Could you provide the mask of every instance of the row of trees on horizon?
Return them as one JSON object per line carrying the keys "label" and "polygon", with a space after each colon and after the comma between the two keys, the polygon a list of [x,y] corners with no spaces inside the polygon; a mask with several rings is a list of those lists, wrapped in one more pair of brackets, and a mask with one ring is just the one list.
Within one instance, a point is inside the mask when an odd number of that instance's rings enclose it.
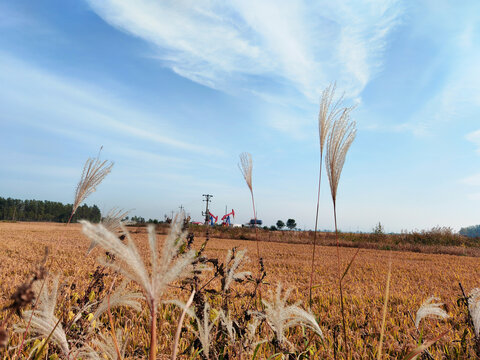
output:
{"label": "row of trees on horizon", "polygon": [[[66,223],[70,215],[72,208],[72,204],[64,204],[60,202],[36,200],[25,200],[0,197],[0,220],[15,221],[36,221],[57,222]],[[100,210],[96,205],[89,206],[84,204],[77,209],[72,221],[75,222],[80,219],[84,219],[93,222],[99,222],[102,217]],[[272,231],[286,229],[292,230],[296,228],[298,223],[293,219],[289,218],[286,222],[279,220],[273,225],[269,227],[265,226],[262,228]],[[458,234],[472,238],[480,237],[480,225],[465,227],[459,230]],[[148,219],[138,216],[132,216],[125,219],[138,224],[150,223],[157,224],[167,222],[167,215],[164,220],[152,219]],[[376,234],[384,232],[383,226],[380,223],[374,227],[372,232]]]}
{"label": "row of trees on horizon", "polygon": [[[19,221],[36,221],[57,222],[66,223],[68,220],[72,211],[72,204],[64,204],[60,202],[33,200],[24,200],[0,197],[0,220]],[[80,205],[72,219],[73,223],[79,219],[84,219],[93,222],[98,222],[102,219],[100,210],[96,205],[90,206],[83,204],[81,207]]]}

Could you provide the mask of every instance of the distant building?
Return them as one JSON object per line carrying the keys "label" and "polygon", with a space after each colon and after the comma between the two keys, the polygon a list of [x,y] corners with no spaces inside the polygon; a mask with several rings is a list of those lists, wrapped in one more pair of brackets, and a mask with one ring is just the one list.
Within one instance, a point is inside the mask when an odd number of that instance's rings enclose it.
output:
{"label": "distant building", "polygon": [[262,220],[258,219],[254,220],[256,219],[251,219],[249,223],[250,226],[253,227],[256,225],[257,226],[261,226],[263,224]]}

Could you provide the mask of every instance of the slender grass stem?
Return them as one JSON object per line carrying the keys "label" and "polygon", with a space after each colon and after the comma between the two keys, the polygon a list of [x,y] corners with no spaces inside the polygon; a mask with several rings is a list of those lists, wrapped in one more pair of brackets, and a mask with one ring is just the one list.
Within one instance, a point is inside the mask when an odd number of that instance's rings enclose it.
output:
{"label": "slender grass stem", "polygon": [[181,332],[183,322],[188,309],[191,305],[195,294],[195,290],[193,290],[187,302],[179,320],[173,344],[173,347],[171,359],[175,360],[177,355],[178,349],[178,344]]}
{"label": "slender grass stem", "polygon": [[311,271],[309,287],[309,306],[311,309],[312,305],[312,288],[313,284],[314,266],[315,259],[316,241],[318,226],[320,195],[321,182],[322,172],[323,156],[323,152],[321,149],[320,154],[320,164],[319,177],[317,197],[315,224],[313,243],[312,256]]}
{"label": "slender grass stem", "polygon": [[381,330],[378,351],[377,356],[377,360],[380,360],[382,355],[383,338],[384,338],[385,327],[387,311],[389,296],[390,289],[391,273],[391,264],[392,266],[391,253],[389,257],[388,271],[384,302],[382,318]]}
{"label": "slender grass stem", "polygon": [[337,256],[337,265],[338,275],[339,289],[340,297],[341,311],[343,330],[343,335],[347,356],[348,358],[348,346],[346,329],[345,312],[344,308],[343,285],[343,280],[344,276],[341,275],[341,270],[340,255],[339,246],[338,229],[337,225],[336,206],[336,201],[334,201],[334,211],[335,233],[336,240]]}
{"label": "slender grass stem", "polygon": [[150,337],[150,347],[149,360],[156,360],[157,346],[157,306],[155,300],[151,300],[151,316]]}

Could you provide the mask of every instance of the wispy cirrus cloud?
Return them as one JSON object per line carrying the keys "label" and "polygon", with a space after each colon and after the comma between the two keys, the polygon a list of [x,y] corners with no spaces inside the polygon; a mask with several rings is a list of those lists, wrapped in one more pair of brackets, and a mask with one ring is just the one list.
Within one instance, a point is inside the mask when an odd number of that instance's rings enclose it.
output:
{"label": "wispy cirrus cloud", "polygon": [[477,150],[476,150],[480,155],[480,129],[475,131],[474,131],[466,135],[466,139],[471,142],[475,144],[477,146]]}
{"label": "wispy cirrus cloud", "polygon": [[108,140],[121,142],[124,147],[128,144],[138,147],[141,143],[163,148],[205,154],[222,154],[220,150],[205,147],[192,141],[178,140],[186,137],[179,129],[175,129],[169,121],[163,121],[156,115],[145,113],[133,105],[120,101],[103,88],[76,79],[62,76],[43,69],[0,51],[0,82],[5,85],[0,88],[0,106],[2,110],[0,121],[14,121],[29,125],[47,132],[59,134],[78,141],[90,142],[93,136],[103,143]]}
{"label": "wispy cirrus cloud", "polygon": [[402,8],[397,1],[350,2],[341,4],[325,0],[316,2],[303,1],[287,2],[243,0],[227,2],[215,0],[205,2],[191,1],[109,0],[105,1],[87,0],[95,12],[112,26],[138,37],[152,45],[154,49],[152,56],[158,57],[163,64],[181,76],[209,87],[229,91],[240,89],[260,93],[265,93],[267,97],[293,89],[312,102],[317,102],[321,89],[329,82],[337,80],[341,88],[346,90],[347,96],[357,97],[380,66],[387,35],[398,23],[402,13]]}

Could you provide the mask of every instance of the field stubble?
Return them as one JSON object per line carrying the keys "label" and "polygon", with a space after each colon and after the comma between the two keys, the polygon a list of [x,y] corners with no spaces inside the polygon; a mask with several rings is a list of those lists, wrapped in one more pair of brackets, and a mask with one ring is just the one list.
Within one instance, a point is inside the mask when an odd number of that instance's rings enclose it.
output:
{"label": "field stubble", "polygon": [[[448,359],[475,357],[473,335],[466,325],[466,309],[456,303],[460,296],[459,281],[467,291],[479,285],[480,263],[477,258],[462,256],[414,253],[397,251],[393,252],[361,248],[344,284],[347,330],[350,343],[350,357],[357,359],[373,358],[378,347],[389,258],[391,256],[392,266],[391,281],[384,346],[384,355],[392,358],[403,357],[415,346],[418,336],[409,313],[414,317],[418,308],[424,300],[433,295],[439,297],[446,305],[450,318],[443,321],[428,319],[422,322],[424,338],[431,338],[447,330],[448,334],[429,350],[435,358],[440,355]],[[85,255],[90,242],[81,232],[81,227],[77,224],[70,225],[39,223],[0,223],[0,259],[1,279],[0,306],[6,306],[14,289],[28,278],[47,245],[50,250],[48,265],[50,273],[59,274],[65,292],[71,291],[71,284],[76,283],[76,292],[84,291],[91,276],[97,265],[95,260],[102,250],[95,250],[93,256]],[[338,287],[336,247],[320,246],[316,254],[312,313],[316,316],[326,339],[324,346],[318,337],[314,340],[316,352],[313,358],[334,358],[335,341],[341,341],[338,330],[341,318],[338,296]],[[262,287],[263,296],[268,297],[268,289],[274,291],[279,282],[286,288],[293,288],[291,302],[299,301],[304,309],[308,303],[308,289],[311,253],[311,245],[260,242],[260,253],[264,260],[268,284]],[[132,335],[128,349],[138,357],[144,356],[140,350],[148,345],[147,316],[144,311],[139,315],[124,309],[115,311],[116,316],[129,314],[131,321],[118,320],[118,326],[130,329]],[[207,255],[223,260],[229,248],[247,249],[251,260],[246,270],[255,270],[256,245],[253,241],[211,238],[207,247]],[[162,305],[164,311],[160,311],[159,354],[170,355],[172,338],[180,312],[176,309],[168,313],[169,305]],[[147,253],[148,246],[145,228],[131,228],[132,235],[143,255]],[[288,337],[301,348],[303,344],[301,330],[297,328],[289,331]],[[185,301],[189,294],[172,287],[164,299],[180,298]],[[341,247],[340,252],[344,268],[356,249]],[[275,352],[266,344],[260,349],[259,358],[267,357]],[[188,336],[180,341],[180,351],[184,350],[189,340]],[[13,335],[12,342],[19,342],[19,335]],[[236,289],[241,293],[243,284],[237,284]],[[201,244],[204,239],[196,238],[194,243]],[[271,336],[266,328],[264,336]]]}

